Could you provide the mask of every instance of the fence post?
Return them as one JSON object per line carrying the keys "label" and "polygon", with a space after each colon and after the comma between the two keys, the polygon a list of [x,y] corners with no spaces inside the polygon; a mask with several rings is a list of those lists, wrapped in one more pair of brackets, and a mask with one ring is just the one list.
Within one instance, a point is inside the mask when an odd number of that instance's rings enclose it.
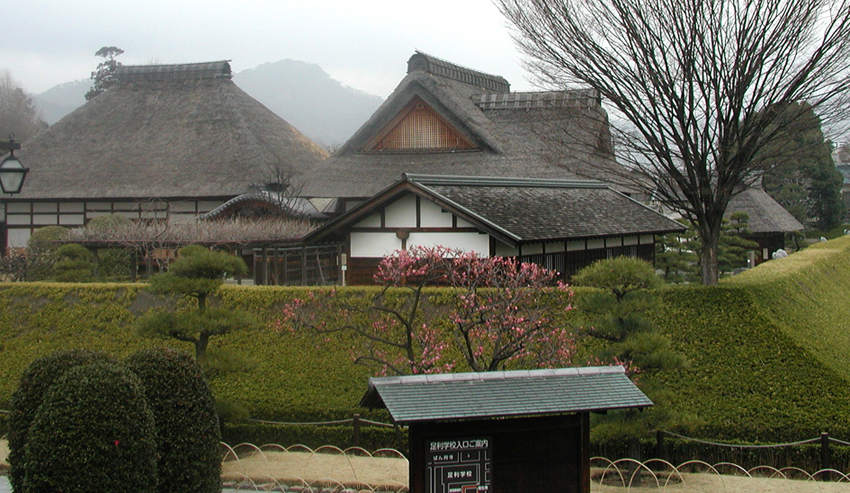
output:
{"label": "fence post", "polygon": [[355,447],[360,447],[361,436],[361,432],[360,428],[361,424],[360,419],[360,414],[354,414],[353,419],[353,442]]}
{"label": "fence post", "polygon": [[830,440],[827,432],[822,432],[820,438],[820,442],[821,448],[820,452],[821,458],[821,469],[831,469],[831,461],[829,444]]}
{"label": "fence post", "polygon": [[656,443],[655,452],[656,458],[664,460],[664,438],[662,430],[656,430]]}

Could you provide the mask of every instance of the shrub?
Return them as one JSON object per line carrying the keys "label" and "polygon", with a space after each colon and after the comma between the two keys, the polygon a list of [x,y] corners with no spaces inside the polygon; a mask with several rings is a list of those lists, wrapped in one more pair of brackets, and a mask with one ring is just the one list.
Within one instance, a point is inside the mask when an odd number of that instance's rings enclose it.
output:
{"label": "shrub", "polygon": [[189,354],[173,349],[162,348],[142,350],[128,357],[126,364],[140,379],[156,422],[158,457],[159,492],[177,491],[184,492],[217,492],[221,491],[219,446],[220,432],[211,392],[200,367]]}
{"label": "shrub", "polygon": [[56,262],[53,266],[52,270],[53,274],[53,279],[60,282],[90,282],[93,277],[93,273],[94,265],[91,252],[80,244],[64,244],[55,251],[55,256]]}
{"label": "shrub", "polygon": [[8,436],[9,454],[7,460],[10,466],[9,478],[14,491],[27,491],[24,466],[27,461],[25,445],[27,441],[29,428],[47,392],[56,380],[69,370],[77,366],[98,361],[107,361],[111,358],[104,353],[80,349],[60,351],[33,361],[26,369],[21,377],[19,385],[11,396],[11,409],[8,421]]}
{"label": "shrub", "polygon": [[92,493],[124,491],[143,493],[157,491],[156,436],[153,415],[148,405],[139,379],[122,365],[105,361],[78,366],[68,371],[50,388],[32,423],[26,445],[27,461],[25,465],[27,491],[34,493],[53,493],[61,491],[79,493]]}
{"label": "shrub", "polygon": [[65,239],[68,235],[68,229],[60,226],[47,226],[34,231],[28,241],[26,251],[27,256],[35,259],[35,264],[30,270],[28,274],[27,281],[37,281],[47,279],[50,275],[52,266],[55,262],[55,251],[60,247],[54,241]]}

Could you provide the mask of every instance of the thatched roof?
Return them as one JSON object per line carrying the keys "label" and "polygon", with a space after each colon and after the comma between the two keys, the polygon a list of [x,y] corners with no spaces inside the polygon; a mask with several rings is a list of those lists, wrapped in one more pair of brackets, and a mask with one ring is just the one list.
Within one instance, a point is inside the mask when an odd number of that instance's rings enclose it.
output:
{"label": "thatched roof", "polygon": [[746,212],[749,217],[749,228],[754,234],[783,233],[797,231],[804,229],[803,225],[791,214],[763,190],[759,188],[749,188],[732,198],[727,207],[726,217],[736,212]]}
{"label": "thatched roof", "polygon": [[230,66],[226,61],[201,64],[123,67],[114,85],[46,130],[24,143],[18,155],[30,170],[23,192],[13,200],[42,199],[122,199],[216,197],[229,198],[246,191],[250,185],[262,183],[271,173],[268,168],[275,165],[290,167],[297,173],[305,173],[327,156],[326,152],[286,122],[237,87],[230,79]]}
{"label": "thatched roof", "polygon": [[513,246],[524,243],[645,234],[660,234],[685,230],[682,225],[619,193],[603,183],[589,180],[551,180],[491,177],[406,175],[400,181],[348,212],[308,235],[304,242],[316,242],[339,234],[365,217],[376,212],[405,194],[412,193],[435,203],[506,244]]}
{"label": "thatched roof", "polygon": [[[316,197],[369,197],[395,182],[403,173],[560,179],[607,179],[618,166],[614,161],[606,114],[596,93],[585,90],[531,93],[511,93],[507,82],[503,78],[475,71],[417,52],[408,63],[408,74],[379,109],[337,152],[307,175],[304,194]],[[409,152],[369,150],[369,144],[393,123],[414,98],[418,98],[437,113],[442,120],[475,148],[456,152],[436,152],[424,150]]]}

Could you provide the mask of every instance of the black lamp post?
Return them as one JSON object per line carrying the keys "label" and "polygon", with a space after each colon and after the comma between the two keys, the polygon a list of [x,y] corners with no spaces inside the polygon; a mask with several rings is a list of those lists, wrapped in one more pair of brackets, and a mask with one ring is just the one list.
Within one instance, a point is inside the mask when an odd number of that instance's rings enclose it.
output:
{"label": "black lamp post", "polygon": [[25,177],[30,169],[24,167],[18,158],[14,155],[14,151],[21,148],[20,143],[15,142],[13,138],[6,142],[0,141],[0,151],[10,151],[10,155],[4,159],[0,165],[0,187],[4,193],[12,195],[20,193]]}

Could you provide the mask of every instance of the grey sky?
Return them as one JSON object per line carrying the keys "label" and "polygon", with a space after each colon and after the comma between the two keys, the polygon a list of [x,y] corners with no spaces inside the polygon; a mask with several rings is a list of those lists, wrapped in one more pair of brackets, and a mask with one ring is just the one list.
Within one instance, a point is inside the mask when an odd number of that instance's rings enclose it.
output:
{"label": "grey sky", "polygon": [[407,58],[417,49],[452,62],[507,78],[514,90],[532,90],[504,20],[490,0],[435,0],[416,2],[401,0],[239,0],[11,0],[4,5],[3,41],[0,45],[0,69],[8,69],[27,92],[36,94],[64,82],[88,78],[99,60],[93,53],[102,46],[116,46],[126,51],[119,59],[123,64],[180,63],[230,59],[235,72],[287,58],[318,64],[334,78],[347,85],[385,98],[405,75]]}

